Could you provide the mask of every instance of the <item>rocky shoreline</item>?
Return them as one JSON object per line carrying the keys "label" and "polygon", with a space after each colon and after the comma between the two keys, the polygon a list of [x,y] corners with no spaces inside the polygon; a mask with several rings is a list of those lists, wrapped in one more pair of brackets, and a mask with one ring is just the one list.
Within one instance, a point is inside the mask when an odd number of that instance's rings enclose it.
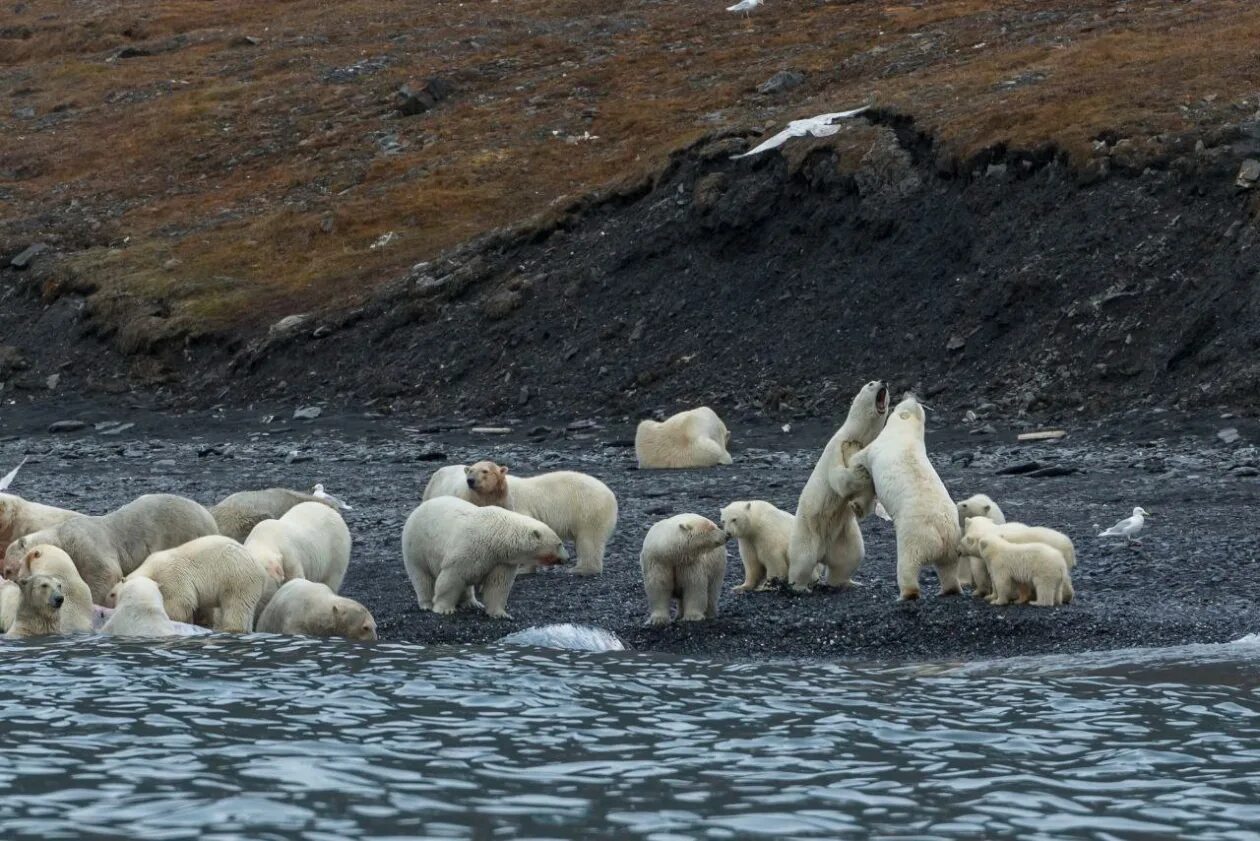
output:
{"label": "rocky shoreline", "polygon": [[[841,592],[736,594],[728,590],[743,579],[736,546],[730,544],[727,583],[717,621],[647,628],[637,549],[652,522],[686,510],[716,518],[719,507],[736,498],[764,498],[789,510],[838,418],[813,418],[789,427],[732,417],[734,466],[693,472],[635,470],[629,419],[517,419],[508,435],[472,433],[473,419],[406,420],[358,412],[295,421],[292,410],[271,406],[178,413],[86,402],[7,407],[0,420],[0,467],[30,457],[12,491],[42,501],[99,514],[146,492],[172,492],[210,504],[235,490],[276,485],[304,487],[321,480],[355,507],[346,516],[356,543],[344,591],[373,610],[382,640],[427,644],[487,643],[525,627],[555,622],[593,624],[617,634],[633,649],[744,660],[769,658],[956,659],[1226,641],[1257,630],[1254,608],[1260,589],[1254,570],[1260,551],[1253,515],[1260,502],[1260,425],[1255,420],[1141,410],[1071,427],[1060,442],[1017,443],[1011,422],[999,415],[971,425],[930,416],[929,453],[954,497],[989,492],[1012,517],[1064,529],[1078,544],[1077,601],[1063,608],[991,607],[971,598],[938,598],[929,572],[918,603],[897,603],[892,526],[874,518],[863,522],[868,556],[856,577],[864,586]],[[419,611],[403,571],[398,543],[403,521],[417,503],[430,472],[445,463],[485,457],[510,465],[517,474],[572,467],[599,477],[617,493],[622,512],[603,575],[584,580],[561,569],[518,580],[509,603],[512,621],[495,621],[467,611],[447,619]],[[1092,536],[1137,503],[1156,515],[1138,548]],[[55,421],[83,421],[78,431],[48,432]],[[1058,468],[1033,476],[1030,464]]]}

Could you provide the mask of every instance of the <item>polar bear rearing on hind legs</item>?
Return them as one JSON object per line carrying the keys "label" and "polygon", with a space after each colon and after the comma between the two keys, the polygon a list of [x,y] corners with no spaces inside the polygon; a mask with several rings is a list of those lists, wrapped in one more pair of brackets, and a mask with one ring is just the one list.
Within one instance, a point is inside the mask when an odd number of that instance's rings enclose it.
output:
{"label": "polar bear rearing on hind legs", "polygon": [[883,427],[888,405],[888,390],[884,382],[874,381],[865,385],[854,398],[844,423],[827,444],[800,496],[789,546],[789,578],[794,589],[805,590],[810,586],[817,563],[824,563],[828,570],[828,585],[845,586],[864,556],[864,546],[856,516],[845,493],[839,492],[831,480],[834,469],[847,467],[853,455],[876,439]]}

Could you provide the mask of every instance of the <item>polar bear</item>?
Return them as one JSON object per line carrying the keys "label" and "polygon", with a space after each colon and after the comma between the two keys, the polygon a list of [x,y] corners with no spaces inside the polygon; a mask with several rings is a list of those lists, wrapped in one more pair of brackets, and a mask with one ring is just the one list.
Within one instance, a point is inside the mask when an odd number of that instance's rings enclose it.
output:
{"label": "polar bear", "polygon": [[54,526],[23,536],[9,545],[5,557],[5,568],[17,567],[30,549],[41,544],[56,546],[70,555],[90,589],[94,601],[101,602],[120,579],[141,564],[150,554],[180,545],[198,537],[217,534],[217,525],[207,510],[192,500],[169,494],[153,494],[142,496],[106,515],[72,517]]}
{"label": "polar bear", "polygon": [[[232,633],[252,632],[256,606],[266,586],[267,574],[259,563],[242,545],[228,537],[213,535],[198,538],[171,549],[155,552],[128,575],[127,580],[144,576],[156,582],[163,598],[163,607],[168,617],[175,622],[210,624],[214,630]],[[120,591],[116,585],[107,597],[106,606],[115,607]]]}
{"label": "polar bear", "polygon": [[639,469],[649,469],[707,467],[732,464],[732,459],[728,452],[730,434],[725,425],[712,409],[706,406],[675,414],[664,421],[642,420],[636,429],[635,446]]}
{"label": "polar bear", "polygon": [[741,558],[745,569],[745,581],[733,589],[740,592],[764,589],[774,580],[786,581],[788,572],[788,551],[795,520],[794,515],[783,511],[766,501],[734,501],[720,511],[721,525],[726,534],[737,539]]}
{"label": "polar bear", "polygon": [[1014,543],[1004,539],[995,531],[990,531],[977,540],[977,548],[987,565],[993,582],[994,598],[991,603],[995,605],[1008,605],[1016,594],[1016,583],[1032,586],[1036,597],[1032,603],[1036,606],[1052,606],[1070,602],[1074,596],[1066,561],[1058,550],[1044,543]]}
{"label": "polar bear", "polygon": [[18,538],[56,525],[72,517],[79,516],[77,512],[29,501],[12,494],[0,493],[0,546],[7,546]]}
{"label": "polar bear", "polygon": [[282,564],[285,581],[300,578],[325,584],[336,593],[339,589],[348,568],[352,545],[351,535],[343,519],[337,510],[320,502],[303,502],[294,506],[280,518],[265,520],[256,525],[244,542],[245,548],[265,566],[277,561]]}
{"label": "polar bear", "polygon": [[0,578],[0,633],[6,633],[15,621],[19,605],[21,601],[21,587],[14,581]]}
{"label": "polar bear", "polygon": [[[507,467],[498,465],[491,461],[481,461],[465,469],[465,500],[479,506],[496,505],[545,523],[564,540],[573,540],[578,559],[573,572],[580,575],[594,575],[602,572],[606,545],[615,529],[618,513],[617,497],[604,483],[588,475],[572,471],[558,471],[530,477],[509,476]],[[523,566],[517,574],[533,573],[535,566]]]}
{"label": "polar bear", "polygon": [[519,566],[562,563],[568,556],[558,535],[547,525],[535,519],[495,506],[479,507],[456,497],[442,496],[424,502],[412,512],[405,524],[402,539],[402,552],[405,567],[421,608],[440,614],[451,614],[461,604],[480,606],[475,597],[474,586],[481,586],[485,612],[493,618],[511,618],[506,611],[506,604]]}
{"label": "polar bear", "polygon": [[426,485],[422,497],[422,502],[441,496],[452,496],[476,503],[468,483],[468,466],[461,464],[444,466],[433,473]]}
{"label": "polar bear", "polygon": [[650,528],[643,542],[640,559],[649,611],[648,625],[665,625],[671,621],[670,611],[671,599],[678,599],[681,621],[697,621],[717,617],[719,597],[725,573],[727,535],[711,521],[697,514],[685,513],[658,522]]}
{"label": "polar bear", "polygon": [[834,587],[848,584],[854,571],[864,558],[864,544],[850,494],[840,494],[832,481],[833,469],[846,467],[854,454],[875,440],[883,428],[888,408],[889,390],[881,381],[872,381],[862,387],[852,401],[845,421],[828,442],[799,498],[789,548],[789,579],[796,590],[805,590],[811,585],[817,564],[823,563],[828,571],[828,584]]}
{"label": "polar bear", "polygon": [[64,601],[63,589],[61,580],[53,576],[35,574],[24,578],[20,583],[21,596],[14,622],[5,634],[7,638],[16,638],[55,635],[60,633],[60,609]]}
{"label": "polar bear", "polygon": [[229,495],[209,510],[218,527],[218,532],[243,543],[255,526],[264,520],[279,519],[296,505],[306,502],[323,502],[309,494],[283,488],[271,488],[266,490],[243,491]]}
{"label": "polar bear", "polygon": [[[959,569],[959,584],[974,586],[973,597],[987,597],[992,591],[991,583],[983,559],[977,554],[968,554],[960,558]],[[965,535],[968,519],[979,516],[987,517],[999,524],[1005,523],[1005,518],[1000,506],[985,494],[977,494],[957,503],[959,525]]]}
{"label": "polar bear", "polygon": [[339,596],[326,585],[301,579],[295,579],[285,583],[275,595],[259,620],[256,630],[265,633],[326,637],[340,636],[355,641],[375,641],[377,637],[375,620],[365,606],[354,600]]}
{"label": "polar bear", "polygon": [[[979,555],[978,541],[980,537],[990,533],[995,533],[1011,543],[1042,543],[1050,546],[1061,553],[1069,570],[1076,566],[1076,555],[1074,545],[1068,536],[1056,530],[1044,527],[1030,526],[1020,522],[997,523],[992,518],[978,515],[969,517],[960,545],[960,553],[974,557]],[[1020,585],[1020,601],[1025,602],[1031,598],[1031,588]],[[992,602],[993,596],[992,590],[987,597]]]}
{"label": "polar bear", "polygon": [[893,520],[897,542],[897,575],[901,600],[914,599],[920,595],[919,572],[924,565],[936,566],[943,596],[959,593],[957,566],[961,534],[956,506],[928,458],[925,443],[925,412],[913,394],[907,394],[892,412],[883,430],[869,446],[852,456],[849,462],[851,470],[864,467],[868,470],[877,496]]}
{"label": "polar bear", "polygon": [[142,637],[162,637],[180,635],[165,612],[163,598],[157,583],[149,578],[132,576],[115,587],[114,597],[117,607],[100,629],[101,633],[117,636]]}
{"label": "polar bear", "polygon": [[94,609],[90,589],[81,577],[71,558],[59,548],[48,545],[40,545],[31,549],[24,558],[18,570],[18,580],[33,574],[47,575],[60,579],[63,585],[64,602],[60,610],[60,632],[64,634],[92,632]]}

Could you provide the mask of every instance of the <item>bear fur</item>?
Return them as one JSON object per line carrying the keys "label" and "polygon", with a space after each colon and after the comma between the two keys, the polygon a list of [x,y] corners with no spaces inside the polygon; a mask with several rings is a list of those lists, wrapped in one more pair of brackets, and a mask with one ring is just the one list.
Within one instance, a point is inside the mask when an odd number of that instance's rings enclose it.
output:
{"label": "bear fur", "polygon": [[[0,493],[0,546],[7,546],[18,538],[56,525],[72,517],[79,516],[77,512],[32,502],[12,494]],[[6,569],[5,574],[11,576],[11,572]]]}
{"label": "bear fur", "polygon": [[422,496],[422,502],[441,496],[453,496],[476,504],[473,498],[473,493],[468,484],[468,466],[462,464],[445,466],[434,472],[427,483]]}
{"label": "bear fur", "polygon": [[[1076,566],[1076,557],[1074,545],[1068,536],[1058,531],[1045,527],[1029,526],[1020,522],[996,523],[992,518],[981,516],[970,516],[960,544],[960,553],[971,556],[979,556],[978,539],[992,531],[1011,543],[1042,543],[1050,546],[1061,553],[1069,570]],[[1020,604],[1032,598],[1031,588],[1020,584]],[[985,571],[984,575],[988,576],[987,566],[981,557],[981,563]],[[991,591],[987,597],[991,602],[994,595]]]}
{"label": "bear fur", "polygon": [[5,579],[0,581],[0,633],[6,633],[15,621],[21,600],[21,587],[14,581]]}
{"label": "bear fur", "polygon": [[994,597],[991,603],[995,605],[1009,604],[1016,595],[1016,584],[1030,585],[1035,594],[1034,606],[1052,606],[1070,602],[1074,596],[1066,561],[1058,550],[1044,543],[1014,543],[1004,539],[993,530],[976,540],[978,550],[985,561],[993,583]]}
{"label": "bear fur", "polygon": [[142,496],[106,515],[72,517],[56,525],[24,536],[10,544],[6,552],[5,563],[17,565],[30,549],[41,544],[56,546],[69,554],[91,591],[93,600],[100,604],[117,582],[136,568],[151,554],[180,545],[199,537],[217,534],[217,525],[207,510],[192,500],[169,494],[153,494]]}
{"label": "bear fur", "polygon": [[[214,535],[195,539],[175,548],[153,553],[126,578],[147,577],[156,582],[163,598],[163,607],[169,619],[176,622],[210,624],[214,630],[232,633],[247,633],[253,630],[256,605],[263,593],[268,576],[256,559],[240,544],[228,537]],[[119,590],[115,586],[107,599],[107,606],[115,607]]]}
{"label": "bear fur", "polygon": [[757,589],[767,589],[772,581],[786,581],[788,573],[788,551],[795,520],[794,515],[783,511],[766,501],[755,500],[733,502],[721,510],[721,526],[728,536],[736,538],[745,571],[745,581],[733,589],[740,592],[747,592]]}
{"label": "bear fur", "polygon": [[923,566],[932,565],[937,569],[942,596],[960,593],[957,571],[961,534],[956,506],[927,456],[925,441],[926,415],[914,395],[907,395],[893,410],[882,432],[868,447],[853,456],[850,463],[853,468],[865,467],[869,472],[875,493],[893,520],[897,542],[897,576],[901,599],[915,599],[920,595],[919,574]]}
{"label": "bear fur", "polygon": [[833,482],[833,470],[847,468],[853,455],[874,441],[883,428],[888,409],[889,393],[885,383],[874,381],[863,386],[852,401],[845,421],[828,442],[799,497],[789,548],[789,580],[796,590],[805,590],[811,585],[818,564],[824,564],[828,571],[828,584],[834,587],[846,585],[864,557],[864,544],[850,493],[837,493],[837,487]]}
{"label": "bear fur", "polygon": [[[615,528],[618,515],[618,504],[614,493],[602,482],[588,475],[572,471],[558,471],[530,477],[509,476],[507,467],[498,465],[491,461],[481,461],[465,469],[465,494],[460,497],[478,506],[495,505],[545,523],[564,540],[574,541],[578,561],[573,571],[581,576],[602,573],[605,548]],[[532,573],[537,567],[530,565],[518,569],[518,574]]]}
{"label": "bear fur", "polygon": [[338,596],[326,585],[301,579],[295,579],[285,583],[277,592],[259,620],[256,628],[258,632],[292,635],[327,637],[339,636],[356,641],[375,641],[377,637],[375,620],[365,606],[354,600]]}
{"label": "bear fur", "polygon": [[301,502],[278,519],[265,520],[256,525],[244,542],[245,548],[265,567],[276,562],[281,564],[285,581],[301,578],[325,584],[336,593],[339,589],[350,562],[352,540],[348,528],[337,510],[320,502]]}
{"label": "bear fur", "polygon": [[63,586],[61,580],[53,576],[35,574],[25,578],[19,583],[21,596],[14,622],[5,634],[9,638],[21,638],[60,634],[60,609],[64,601]]}
{"label": "bear fur", "polygon": [[640,560],[649,612],[648,625],[665,625],[671,622],[670,607],[672,599],[678,599],[680,619],[684,621],[698,621],[717,617],[718,602],[726,567],[726,533],[711,521],[697,514],[685,513],[658,522],[651,527],[644,539]]}
{"label": "bear fur", "polygon": [[[960,558],[959,569],[959,584],[973,586],[973,597],[987,597],[992,591],[991,581],[983,560],[978,554],[968,554]],[[978,494],[957,503],[959,525],[965,535],[968,519],[978,516],[987,517],[999,525],[1007,522],[1000,507],[988,495]]]}
{"label": "bear fur", "polygon": [[18,575],[19,580],[33,574],[47,575],[60,579],[63,586],[64,601],[60,609],[60,632],[64,634],[92,632],[94,609],[90,589],[81,577],[71,558],[59,548],[48,545],[40,545],[31,549],[24,558],[19,568]]}
{"label": "bear fur", "polygon": [[725,425],[714,411],[707,406],[677,413],[664,421],[644,420],[638,424],[635,439],[635,448],[639,469],[702,468],[733,463],[728,451],[730,434]]}
{"label": "bear fur", "polygon": [[559,537],[549,526],[535,519],[495,506],[479,507],[457,497],[441,496],[424,502],[412,512],[405,524],[402,537],[402,552],[405,567],[421,608],[440,614],[452,614],[459,605],[480,606],[475,597],[474,587],[481,586],[485,612],[493,618],[511,618],[506,611],[506,604],[519,567],[537,564],[549,565],[563,562],[568,556]]}
{"label": "bear fur", "polygon": [[258,523],[268,519],[279,519],[296,505],[306,502],[317,502],[328,505],[313,495],[283,488],[237,492],[227,497],[211,508],[210,512],[218,527],[218,533],[232,538],[243,543]]}
{"label": "bear fur", "polygon": [[117,606],[101,628],[101,633],[117,636],[144,637],[156,637],[175,636],[179,633],[165,612],[163,597],[157,583],[150,578],[133,576],[116,586],[114,596]]}

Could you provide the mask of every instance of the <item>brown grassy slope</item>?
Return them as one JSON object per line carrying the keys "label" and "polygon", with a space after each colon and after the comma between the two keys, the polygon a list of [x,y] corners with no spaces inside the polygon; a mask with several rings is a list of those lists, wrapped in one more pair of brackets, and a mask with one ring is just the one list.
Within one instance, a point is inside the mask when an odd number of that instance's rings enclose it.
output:
{"label": "brown grassy slope", "polygon": [[[1251,0],[926,0],[901,4],[772,0],[748,22],[711,0],[426,0],[422,2],[192,2],[47,0],[6,6],[0,43],[0,246],[11,251],[37,239],[54,243],[80,281],[94,287],[99,312],[133,310],[138,301],[173,330],[258,325],[287,313],[351,305],[402,270],[478,234],[519,221],[594,187],[652,171],[675,149],[718,127],[776,125],[795,117],[872,102],[913,116],[947,154],[965,157],[996,143],[1025,148],[1053,142],[1080,160],[1104,130],[1147,137],[1206,126],[1258,90],[1260,10]],[[391,97],[400,84],[432,75],[451,79],[459,93],[432,113],[403,119],[392,114]],[[807,84],[777,98],[755,93],[755,86],[785,67],[805,72]],[[125,46],[140,46],[152,55],[113,58]],[[392,230],[396,238],[384,248],[371,245]]]}

